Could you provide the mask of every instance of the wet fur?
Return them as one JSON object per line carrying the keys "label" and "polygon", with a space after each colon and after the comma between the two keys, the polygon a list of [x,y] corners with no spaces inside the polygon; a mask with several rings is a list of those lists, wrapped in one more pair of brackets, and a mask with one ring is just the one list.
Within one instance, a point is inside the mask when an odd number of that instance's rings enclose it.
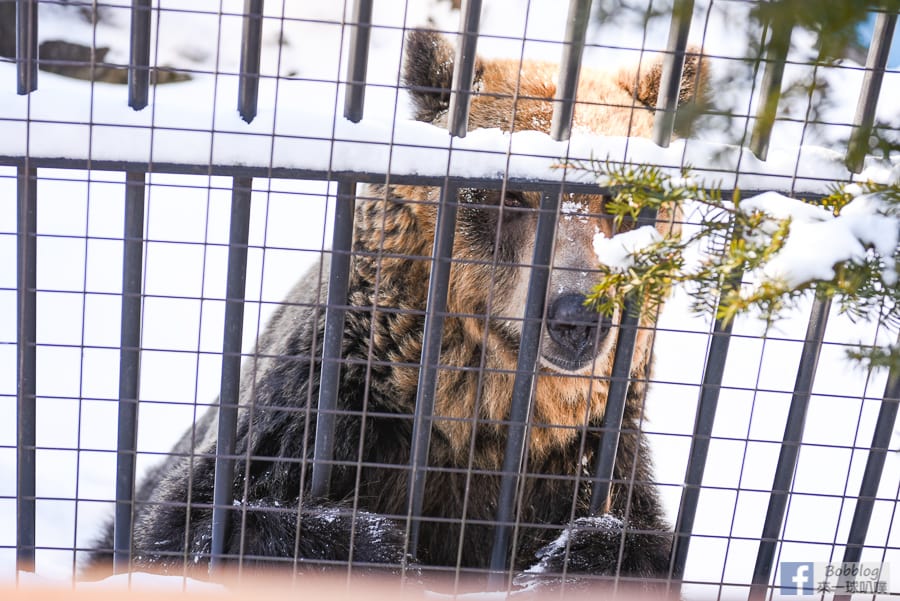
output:
{"label": "wet fur", "polygon": [[[372,186],[358,198],[334,453],[336,464],[327,500],[307,494],[314,437],[328,260],[310,270],[278,308],[242,372],[234,490],[237,501],[226,547],[245,566],[283,563],[296,569],[325,568],[352,560],[359,570],[399,567],[404,564],[485,569],[489,561],[518,342],[502,314],[520,310],[512,293],[533,239],[534,212],[500,209],[496,191],[468,191],[459,214],[441,362],[458,368],[440,370],[423,521],[417,556],[408,557],[404,543],[412,415],[417,388],[437,189]],[[534,565],[538,552],[556,538],[574,517],[589,516],[590,483],[586,481],[600,433],[584,426],[598,426],[604,410],[607,381],[592,376],[540,371],[513,567],[519,571]],[[639,577],[666,574],[671,538],[658,502],[646,440],[641,436],[643,390],[650,373],[651,330],[640,332],[615,470],[615,484],[605,509],[618,520],[618,529],[572,529],[574,545],[562,551],[544,548],[539,561],[558,570]],[[135,568],[205,575],[209,552],[215,447],[215,407],[198,421],[168,458],[143,480],[135,506],[134,547]],[[542,63],[478,60],[475,79],[482,93],[472,103],[472,127],[548,128],[556,68]],[[649,135],[651,100],[620,84],[621,77],[591,74],[582,75],[580,95],[595,104],[579,106],[575,125],[599,132]],[[453,48],[436,33],[411,32],[404,75],[419,119],[440,124],[449,101]],[[95,567],[109,560],[111,527],[90,560]],[[598,359],[596,373],[608,373],[612,354]],[[536,205],[538,195],[523,195],[521,203]],[[596,221],[609,236],[613,234],[609,220]],[[627,533],[624,556],[619,558],[622,533]]]}

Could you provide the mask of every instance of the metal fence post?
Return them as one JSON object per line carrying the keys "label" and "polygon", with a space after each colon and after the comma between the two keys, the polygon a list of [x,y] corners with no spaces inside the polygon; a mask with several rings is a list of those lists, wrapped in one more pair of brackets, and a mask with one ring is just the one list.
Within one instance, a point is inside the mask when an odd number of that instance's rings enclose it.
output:
{"label": "metal fence post", "polygon": [[116,500],[114,526],[113,569],[115,573],[124,573],[130,569],[132,531],[133,525],[138,414],[140,375],[142,293],[142,275],[145,185],[145,174],[129,172],[126,183],[123,272],[120,347],[116,489]]}

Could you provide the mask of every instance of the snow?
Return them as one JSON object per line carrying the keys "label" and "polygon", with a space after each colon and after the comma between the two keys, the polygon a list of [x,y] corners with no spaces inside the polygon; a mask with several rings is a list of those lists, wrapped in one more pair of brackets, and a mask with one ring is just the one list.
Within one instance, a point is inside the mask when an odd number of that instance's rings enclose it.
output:
{"label": "snow", "polygon": [[593,241],[593,247],[599,262],[617,271],[625,272],[634,265],[635,255],[649,246],[662,240],[661,234],[652,226],[642,226],[642,227],[615,235],[611,238],[607,238],[602,232],[596,232]]}
{"label": "snow", "polygon": [[[757,287],[770,282],[791,291],[816,280],[830,281],[836,276],[835,266],[849,262],[863,264],[872,248],[883,259],[882,280],[888,286],[896,284],[900,267],[893,258],[900,243],[900,213],[879,193],[863,194],[861,187],[851,183],[848,191],[857,195],[835,216],[823,207],[800,201],[776,192],[766,192],[741,201],[737,209],[745,214],[762,213],[768,217],[747,237],[767,245],[781,222],[789,220],[789,228],[784,244],[764,266],[749,276]],[[653,226],[644,226],[608,238],[600,231],[594,235],[593,246],[599,263],[624,273],[633,266],[639,253],[663,238]],[[684,178],[668,178],[663,183],[671,188],[686,185]],[[700,252],[684,269],[685,274],[692,272],[704,255]]]}
{"label": "snow", "polygon": [[739,209],[745,213],[750,214],[757,211],[765,213],[778,220],[789,219],[804,222],[819,222],[828,220],[827,210],[822,207],[812,205],[776,192],[766,192],[744,200],[740,202]]}
{"label": "snow", "polygon": [[[28,96],[19,96],[11,86],[0,89],[0,104],[4,109],[6,135],[0,137],[0,157],[29,155],[36,158],[72,158],[96,161],[125,161],[206,165],[210,164],[366,173],[390,171],[395,174],[495,178],[507,172],[510,178],[547,180],[592,181],[591,172],[556,168],[564,158],[586,161],[595,158],[636,163],[656,163],[675,175],[685,163],[694,166],[697,184],[713,186],[741,171],[732,184],[744,189],[793,188],[799,192],[826,193],[833,180],[850,181],[854,176],[845,168],[841,152],[814,146],[773,149],[767,161],[760,161],[749,150],[718,142],[677,140],[664,150],[645,139],[575,133],[569,142],[557,142],[542,132],[522,131],[511,135],[498,129],[475,130],[462,139],[452,139],[445,129],[419,122],[386,120],[383,115],[353,123],[334,113],[335,103],[314,103],[301,111],[288,111],[277,107],[305,105],[307,96],[319,93],[318,84],[302,81],[278,81],[262,80],[260,96],[278,98],[278,106],[262,106],[253,122],[247,125],[230,105],[237,94],[236,77],[213,85],[212,78],[200,77],[193,81],[158,87],[152,109],[134,112],[123,102],[121,86],[99,83],[92,86],[42,72],[39,89]],[[0,79],[15,80],[14,65],[0,63]],[[873,170],[889,171],[895,163],[869,162]],[[218,89],[215,98],[209,97],[209,89]],[[187,104],[180,99],[188,97],[196,100]],[[884,178],[873,171],[868,175]]]}
{"label": "snow", "polygon": [[[552,168],[563,156],[659,163],[677,177],[685,164],[694,167],[693,182],[761,190],[824,192],[833,181],[884,182],[900,180],[900,157],[868,161],[866,171],[853,178],[842,165],[843,147],[863,73],[853,64],[818,66],[815,77],[830,82],[829,98],[795,99],[782,106],[766,162],[739,146],[758,99],[748,70],[743,37],[734,33],[734,23],[749,23],[746,3],[697,3],[691,41],[703,44],[720,79],[714,87],[724,113],[734,114],[701,131],[698,139],[678,140],[664,150],[645,140],[575,134],[568,145],[533,132],[480,131],[454,141],[443,130],[404,120],[410,111],[395,88],[404,27],[431,22],[446,32],[457,28],[448,2],[376,3],[365,117],[358,125],[340,119],[341,92],[333,82],[342,76],[346,52],[345,3],[267,3],[259,116],[248,126],[235,112],[241,1],[194,2],[191,9],[158,11],[160,38],[153,51],[158,64],[176,64],[196,71],[192,81],[153,88],[150,106],[139,113],[125,107],[125,87],[72,81],[41,71],[38,92],[21,98],[7,85],[0,86],[0,156],[69,157],[88,159],[243,165],[424,174],[573,180],[590,174]],[[89,545],[112,510],[117,390],[124,174],[41,169],[38,187],[38,528],[37,578],[69,580],[75,568],[72,547]],[[153,174],[148,188],[144,318],[138,464],[141,472],[159,459],[218,392],[230,195],[228,178]],[[745,598],[806,326],[806,306],[768,332],[751,316],[735,323],[686,574],[685,598]],[[843,352],[849,345],[892,342],[883,330],[832,314],[820,360],[778,561],[824,561],[841,558],[886,376],[848,366]],[[248,351],[268,316],[299,274],[328,247],[334,187],[321,182],[274,180],[254,179],[244,342]],[[677,511],[711,326],[710,318],[691,315],[684,291],[676,291],[663,313],[655,340],[657,359],[644,427],[654,452],[661,495],[671,522]],[[797,237],[781,274],[795,272],[805,249],[859,256],[848,232],[862,244],[897,245],[876,198],[860,195],[835,218],[771,195],[741,203],[790,217],[809,233]],[[5,260],[0,281],[0,578],[15,579],[15,272]],[[495,0],[485,5],[480,53],[518,57],[524,43],[527,56],[558,61],[566,14],[555,0]],[[643,12],[633,18],[624,10],[617,26],[591,26],[585,63],[609,66],[631,62],[665,44],[668,22],[652,15],[642,40]],[[97,27],[69,18],[66,6],[41,3],[41,40],[57,37],[111,47],[110,60],[124,60],[128,51],[126,0],[114,0]],[[863,559],[900,561],[900,530],[893,526],[900,462],[889,454]],[[0,166],[0,257],[15,254],[15,171]],[[814,69],[804,63],[814,47],[812,35],[798,30],[785,78],[785,89],[810,77]],[[877,119],[889,122],[897,118],[900,73],[887,72]],[[132,581],[144,585],[181,587],[183,580],[134,575]],[[818,105],[818,124],[803,126],[807,100]],[[0,62],[0,81],[14,82],[13,65]],[[181,4],[162,0],[163,9]],[[286,44],[276,35],[283,25]]]}
{"label": "snow", "polygon": [[[847,262],[863,263],[871,246],[886,260],[882,276],[888,286],[896,282],[898,266],[892,259],[900,241],[900,214],[888,211],[888,204],[878,193],[859,195],[843,208],[838,216],[831,215],[827,210],[795,200],[774,192],[769,192],[741,201],[739,209],[747,213],[760,211],[777,220],[790,219],[790,229],[784,245],[765,266],[761,275],[765,280],[784,283],[790,290],[815,280],[832,280],[835,276],[834,265]],[[774,222],[770,221],[768,230],[774,229]],[[768,229],[764,222],[761,229]]]}

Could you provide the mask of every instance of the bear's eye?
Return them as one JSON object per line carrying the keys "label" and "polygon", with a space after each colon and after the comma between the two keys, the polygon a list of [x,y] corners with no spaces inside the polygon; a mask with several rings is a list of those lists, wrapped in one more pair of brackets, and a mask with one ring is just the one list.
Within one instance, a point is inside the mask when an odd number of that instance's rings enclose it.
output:
{"label": "bear's eye", "polygon": [[521,208],[527,207],[528,205],[523,193],[518,191],[513,191],[507,190],[504,199],[504,206],[508,207]]}

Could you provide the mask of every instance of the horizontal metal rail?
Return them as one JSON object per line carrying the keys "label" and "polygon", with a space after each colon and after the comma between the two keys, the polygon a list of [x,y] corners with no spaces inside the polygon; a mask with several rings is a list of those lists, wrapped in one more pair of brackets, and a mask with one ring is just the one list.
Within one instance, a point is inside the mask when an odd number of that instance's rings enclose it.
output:
{"label": "horizontal metal rail", "polygon": [[[99,160],[29,157],[26,162],[33,167],[61,169],[136,172],[147,172],[192,175],[241,177],[321,181],[338,181],[349,179],[361,183],[384,184],[387,176],[382,172],[298,169],[273,167],[207,164],[189,164],[158,162],[131,162]],[[445,185],[499,189],[504,186],[511,190],[552,192],[560,189],[561,181],[512,177],[504,178],[391,173],[389,178],[391,185],[410,185],[440,187]],[[827,194],[815,192],[791,192],[792,176],[785,175],[785,187],[771,186],[764,188],[742,188],[739,193],[745,198],[768,191],[780,191],[792,196],[812,200],[823,198]],[[567,181],[565,185],[566,192],[574,194],[609,194],[615,189],[588,182]],[[24,166],[27,158],[0,156],[0,165]],[[722,196],[729,196],[734,192],[734,188],[721,188]],[[833,178],[822,178],[821,182],[834,182]]]}

